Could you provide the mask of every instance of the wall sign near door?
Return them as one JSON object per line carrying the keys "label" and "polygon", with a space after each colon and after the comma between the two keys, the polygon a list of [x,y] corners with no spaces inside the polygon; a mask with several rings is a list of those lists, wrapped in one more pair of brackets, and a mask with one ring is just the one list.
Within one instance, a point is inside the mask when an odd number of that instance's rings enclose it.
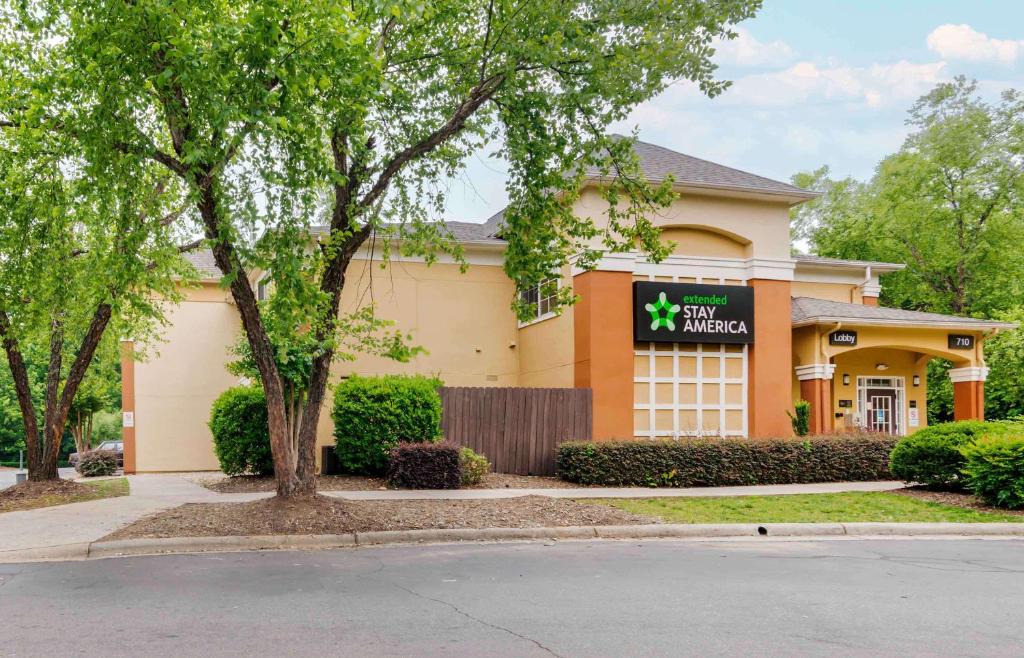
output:
{"label": "wall sign near door", "polygon": [[853,346],[857,345],[857,331],[838,330],[829,334],[829,341],[830,345],[834,345]]}
{"label": "wall sign near door", "polygon": [[753,288],[742,286],[687,284],[638,281],[633,283],[634,305],[634,340],[642,342],[672,342],[753,344],[754,318],[754,305]]}
{"label": "wall sign near door", "polygon": [[965,350],[970,350],[974,348],[975,344],[975,337],[972,335],[950,334],[948,336],[948,349]]}

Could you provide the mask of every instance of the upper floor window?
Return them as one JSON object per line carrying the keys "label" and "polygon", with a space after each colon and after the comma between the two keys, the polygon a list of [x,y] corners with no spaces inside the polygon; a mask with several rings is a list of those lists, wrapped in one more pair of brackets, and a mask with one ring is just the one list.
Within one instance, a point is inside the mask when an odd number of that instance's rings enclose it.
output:
{"label": "upper floor window", "polygon": [[527,319],[519,324],[524,325],[551,317],[556,316],[557,298],[560,281],[556,278],[544,279],[539,285],[520,291],[520,301],[531,309]]}
{"label": "upper floor window", "polygon": [[267,301],[269,294],[269,288],[270,280],[269,276],[261,279],[257,284],[257,301]]}

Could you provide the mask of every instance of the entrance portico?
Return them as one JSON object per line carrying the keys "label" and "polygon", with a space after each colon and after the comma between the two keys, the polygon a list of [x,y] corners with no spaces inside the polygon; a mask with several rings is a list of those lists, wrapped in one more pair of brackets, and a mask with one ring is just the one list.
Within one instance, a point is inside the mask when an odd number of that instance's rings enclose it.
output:
{"label": "entrance portico", "polygon": [[987,373],[982,348],[984,340],[997,331],[1013,328],[1013,324],[809,298],[794,298],[793,306],[794,398],[807,400],[811,406],[811,432],[861,428],[899,435],[910,433],[927,424],[927,364],[934,358],[946,359],[953,364],[950,376],[954,384],[954,415],[957,420],[984,419],[984,381]]}

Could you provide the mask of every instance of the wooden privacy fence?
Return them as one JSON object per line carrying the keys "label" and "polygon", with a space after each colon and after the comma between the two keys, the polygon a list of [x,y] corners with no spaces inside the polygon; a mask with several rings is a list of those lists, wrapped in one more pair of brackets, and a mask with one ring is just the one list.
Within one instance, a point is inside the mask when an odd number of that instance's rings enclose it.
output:
{"label": "wooden privacy fence", "polygon": [[440,391],[442,402],[442,431],[446,439],[485,455],[492,462],[494,472],[527,475],[553,475],[555,471],[555,447],[565,440],[592,440],[592,393],[590,389],[568,388],[442,387]]}

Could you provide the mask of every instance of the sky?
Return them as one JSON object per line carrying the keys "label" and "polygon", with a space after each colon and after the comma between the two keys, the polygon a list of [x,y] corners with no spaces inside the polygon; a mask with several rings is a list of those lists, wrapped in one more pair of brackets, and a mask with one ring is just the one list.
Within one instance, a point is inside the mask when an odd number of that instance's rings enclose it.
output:
{"label": "sky", "polygon": [[[739,38],[721,45],[715,57],[719,78],[732,81],[732,88],[714,99],[705,98],[691,83],[675,83],[655,99],[638,107],[626,121],[612,126],[613,132],[628,133],[637,127],[640,139],[705,159],[780,180],[788,180],[794,173],[828,165],[836,177],[870,178],[879,160],[898,150],[908,132],[905,122],[911,103],[939,83],[961,74],[978,80],[981,94],[994,101],[1005,88],[1024,88],[1024,0],[766,0],[757,16],[734,27]],[[482,221],[506,205],[504,165],[482,153],[470,158],[465,174],[449,182],[446,220]]]}

